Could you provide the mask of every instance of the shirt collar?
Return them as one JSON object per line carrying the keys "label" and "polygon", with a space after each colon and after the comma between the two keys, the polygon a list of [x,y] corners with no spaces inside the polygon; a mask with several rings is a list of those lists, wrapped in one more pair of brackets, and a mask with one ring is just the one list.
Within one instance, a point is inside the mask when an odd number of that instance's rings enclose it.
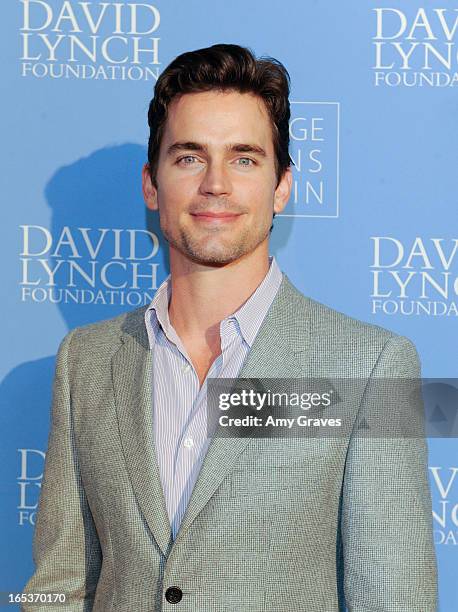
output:
{"label": "shirt collar", "polygon": [[[246,300],[238,310],[226,317],[224,321],[232,319],[236,320],[243,338],[250,348],[274,299],[282,281],[283,276],[274,256],[270,256],[268,272],[253,294]],[[151,347],[153,342],[152,336],[148,322],[152,323],[155,319],[159,323],[166,335],[175,342],[179,340],[169,320],[168,310],[171,294],[171,276],[170,273],[157,290],[150,305],[145,313],[145,320]]]}
{"label": "shirt collar", "polygon": [[236,319],[245,342],[251,347],[272,302],[278,290],[282,280],[282,273],[274,257],[272,255],[269,259],[269,269],[263,280],[254,292],[238,310],[227,318],[232,317]]}

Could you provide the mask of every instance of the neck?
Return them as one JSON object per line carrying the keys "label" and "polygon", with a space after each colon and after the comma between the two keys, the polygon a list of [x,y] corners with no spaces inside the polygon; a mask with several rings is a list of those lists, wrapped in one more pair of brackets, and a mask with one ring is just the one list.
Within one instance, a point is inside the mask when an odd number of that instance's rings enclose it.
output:
{"label": "neck", "polygon": [[269,266],[268,251],[268,241],[267,239],[252,252],[231,263],[218,267],[199,264],[185,257],[174,248],[170,247],[170,262],[172,294],[169,309],[169,316],[171,323],[180,337],[219,337],[219,325],[222,320],[237,310],[253,293],[267,274]]}

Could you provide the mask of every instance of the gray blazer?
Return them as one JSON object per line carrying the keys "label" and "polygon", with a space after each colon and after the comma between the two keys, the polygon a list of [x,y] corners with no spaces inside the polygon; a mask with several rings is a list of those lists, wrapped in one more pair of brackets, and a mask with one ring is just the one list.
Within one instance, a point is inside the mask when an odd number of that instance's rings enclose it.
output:
{"label": "gray blazer", "polygon": [[[35,573],[26,585],[26,593],[66,593],[66,605],[43,606],[42,610],[83,610],[137,612],[172,610],[191,612],[338,612],[347,608],[351,612],[436,612],[436,564],[432,534],[431,498],[427,482],[427,448],[424,438],[363,438],[353,433],[341,438],[214,438],[206,455],[176,540],[172,543],[153,442],[151,358],[144,321],[145,306],[112,319],[72,330],[59,346],[53,392],[52,423],[34,540]],[[379,327],[359,322],[302,295],[285,276],[244,364],[239,377],[284,378],[323,377],[370,380],[387,377],[418,377],[421,371],[413,343]],[[366,394],[360,391],[342,405],[347,417],[357,423],[369,409]],[[171,594],[182,598],[178,603],[170,603]],[[24,605],[23,610],[37,610],[41,607]]]}

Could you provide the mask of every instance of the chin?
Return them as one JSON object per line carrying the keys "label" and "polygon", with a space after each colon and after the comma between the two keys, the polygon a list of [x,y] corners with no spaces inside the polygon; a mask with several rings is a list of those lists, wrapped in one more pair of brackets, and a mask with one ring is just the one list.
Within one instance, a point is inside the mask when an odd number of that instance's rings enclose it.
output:
{"label": "chin", "polygon": [[220,267],[229,264],[233,262],[242,256],[238,254],[219,253],[211,252],[206,252],[186,251],[182,253],[195,262],[200,264],[209,266]]}

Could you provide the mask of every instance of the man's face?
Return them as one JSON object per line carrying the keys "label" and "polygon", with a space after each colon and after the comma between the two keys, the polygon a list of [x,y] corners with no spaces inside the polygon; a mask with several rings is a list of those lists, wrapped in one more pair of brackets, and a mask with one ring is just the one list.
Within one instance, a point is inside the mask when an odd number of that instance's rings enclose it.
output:
{"label": "man's face", "polygon": [[287,170],[277,186],[271,122],[263,101],[254,95],[245,93],[212,91],[182,95],[174,100],[170,106],[161,144],[156,175],[156,188],[152,185],[147,166],[143,172],[145,201],[150,208],[159,210],[161,229],[170,245],[191,260],[206,265],[225,265],[252,252],[268,239],[273,212],[281,212],[287,202],[291,187],[291,172]]}

